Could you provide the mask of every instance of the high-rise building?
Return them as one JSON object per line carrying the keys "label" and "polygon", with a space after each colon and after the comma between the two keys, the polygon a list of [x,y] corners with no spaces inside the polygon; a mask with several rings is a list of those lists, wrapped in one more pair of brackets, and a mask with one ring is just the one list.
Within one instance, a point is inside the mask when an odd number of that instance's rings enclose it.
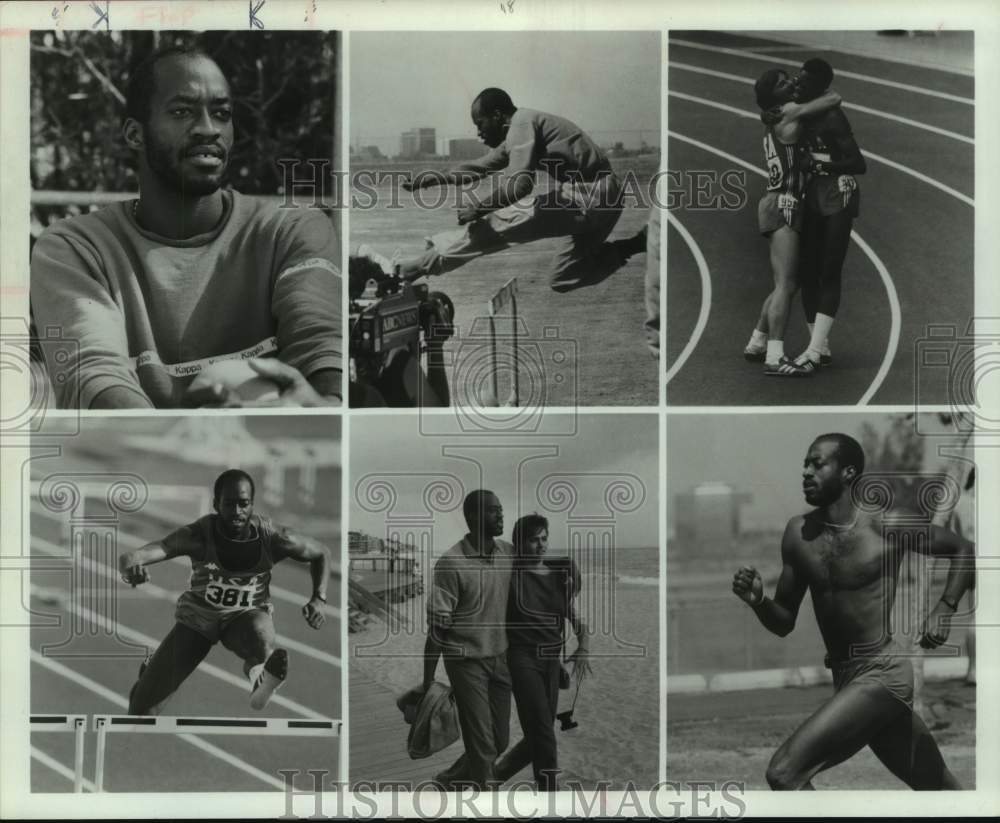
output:
{"label": "high-rise building", "polygon": [[428,127],[417,127],[401,134],[400,143],[400,156],[406,158],[414,158],[424,156],[431,156],[436,154],[436,129]]}

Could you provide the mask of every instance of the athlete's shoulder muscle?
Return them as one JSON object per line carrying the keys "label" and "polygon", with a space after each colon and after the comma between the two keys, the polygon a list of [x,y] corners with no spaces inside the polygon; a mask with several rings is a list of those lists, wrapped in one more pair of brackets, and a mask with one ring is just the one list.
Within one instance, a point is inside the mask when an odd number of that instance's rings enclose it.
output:
{"label": "athlete's shoulder muscle", "polygon": [[198,560],[204,556],[205,548],[205,526],[211,527],[210,514],[192,523],[181,527],[165,537],[161,542],[166,549],[173,555],[186,555]]}
{"label": "athlete's shoulder muscle", "polygon": [[849,120],[843,111],[842,107],[838,106],[827,111],[816,120],[814,124],[815,130],[822,135],[826,136],[835,137],[847,136],[852,134],[852,128]]}
{"label": "athlete's shoulder muscle", "polygon": [[786,562],[796,557],[802,549],[804,542],[804,532],[806,528],[808,514],[801,514],[790,518],[786,526],[782,541],[782,554]]}

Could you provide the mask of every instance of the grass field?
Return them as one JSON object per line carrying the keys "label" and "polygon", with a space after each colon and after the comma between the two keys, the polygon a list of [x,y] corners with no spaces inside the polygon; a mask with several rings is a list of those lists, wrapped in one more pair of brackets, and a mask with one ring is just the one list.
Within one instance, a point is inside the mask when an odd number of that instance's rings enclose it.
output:
{"label": "grass field", "polygon": [[[457,333],[445,350],[454,361],[450,374],[454,402],[469,403],[469,387],[485,359],[485,342],[478,332],[487,315],[487,300],[511,277],[518,278],[518,313],[527,332],[520,349],[528,353],[520,369],[522,393],[527,399],[550,406],[595,405],[655,405],[658,400],[658,365],[648,352],[643,335],[643,289],[646,255],[637,255],[606,279],[573,291],[557,293],[549,288],[549,267],[555,241],[540,240],[477,259],[455,271],[430,279],[430,288],[445,292],[455,304]],[[457,225],[453,195],[435,208],[420,208],[411,196],[386,181],[377,186],[374,197],[355,192],[356,200],[371,208],[354,207],[350,212],[349,243],[352,254],[362,242],[389,256],[398,247],[405,257],[423,252],[425,237]],[[612,161],[619,176],[631,170],[644,186],[657,171],[658,157],[637,157]],[[648,220],[648,208],[627,206],[610,238],[614,240],[635,234]],[[364,171],[408,172],[418,170],[413,164],[352,167],[353,177]],[[437,202],[434,189],[422,192],[426,203]],[[447,163],[422,162],[419,169],[446,167]],[[498,334],[508,333],[501,322]]]}

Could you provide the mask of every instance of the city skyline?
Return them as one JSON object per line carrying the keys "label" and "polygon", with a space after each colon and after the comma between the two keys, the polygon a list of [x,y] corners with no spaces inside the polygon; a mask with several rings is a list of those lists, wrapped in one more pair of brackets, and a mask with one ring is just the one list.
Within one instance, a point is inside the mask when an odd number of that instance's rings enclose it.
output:
{"label": "city skyline", "polygon": [[655,32],[360,32],[351,35],[351,147],[377,145],[386,156],[396,154],[401,133],[419,126],[436,128],[439,140],[477,137],[469,112],[472,99],[484,88],[496,85],[505,89],[517,105],[553,112],[573,120],[599,143],[610,145],[621,140],[629,148],[638,146],[639,134],[649,145],[660,145],[660,46]]}

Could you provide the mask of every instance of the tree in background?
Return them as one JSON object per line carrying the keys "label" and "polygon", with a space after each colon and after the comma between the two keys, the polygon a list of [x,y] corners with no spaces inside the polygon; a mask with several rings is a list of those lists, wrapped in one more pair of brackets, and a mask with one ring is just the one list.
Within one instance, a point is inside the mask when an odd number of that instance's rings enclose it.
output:
{"label": "tree in background", "polygon": [[882,475],[881,479],[891,490],[891,509],[919,511],[918,489],[922,481],[922,471],[924,463],[924,439],[918,434],[910,414],[891,415],[888,429],[880,431],[867,422],[861,427],[860,440],[866,456],[865,475]]}
{"label": "tree in background", "polygon": [[[866,473],[885,473],[884,481],[892,491],[891,506],[893,510],[915,512],[929,525],[946,525],[958,500],[945,492],[939,497],[919,493],[920,487],[928,481],[928,472],[947,474],[953,482],[948,487],[958,489],[964,488],[971,464],[968,459],[971,428],[952,415],[940,414],[936,416],[942,434],[954,434],[946,441],[935,439],[939,449],[933,455],[925,452],[926,437],[919,433],[913,413],[892,415],[889,428],[881,433],[867,423],[862,427],[861,442],[866,454]],[[942,580],[934,578],[938,562],[915,552],[907,552],[903,560],[898,591],[892,619],[898,634],[913,640],[938,590]],[[913,659],[915,682],[915,709],[932,729],[945,727],[947,723],[933,706],[925,705],[923,697],[924,670],[922,654]],[[920,429],[927,430],[934,415],[927,414]]]}

